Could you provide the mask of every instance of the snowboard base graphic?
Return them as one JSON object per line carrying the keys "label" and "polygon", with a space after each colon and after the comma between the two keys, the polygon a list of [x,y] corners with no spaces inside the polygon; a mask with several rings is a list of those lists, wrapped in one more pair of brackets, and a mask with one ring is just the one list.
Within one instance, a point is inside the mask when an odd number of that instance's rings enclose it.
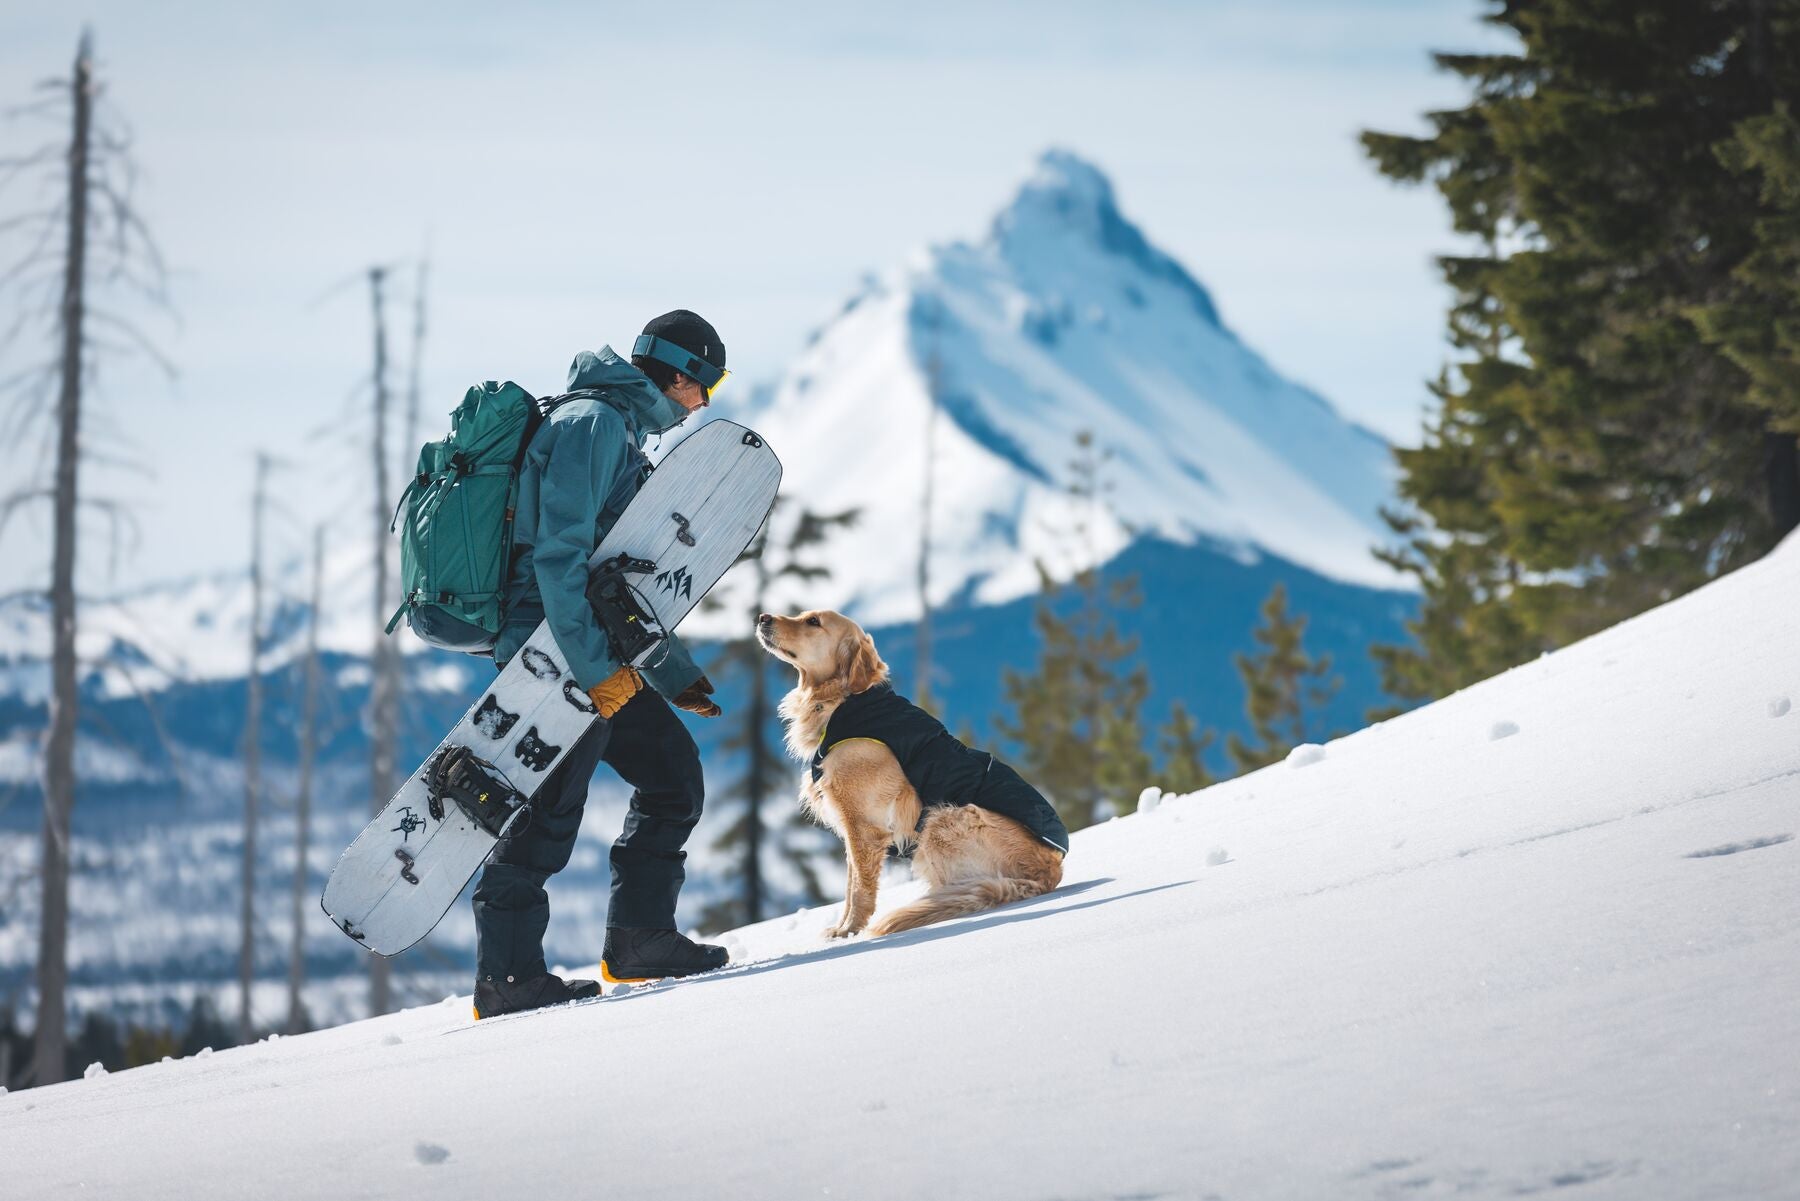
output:
{"label": "snowboard base graphic", "polygon": [[[435,926],[504,834],[530,818],[530,799],[567,750],[598,718],[590,698],[571,676],[546,622],[530,638],[434,752],[345,851],[328,880],[320,904],[339,929],[374,953],[389,957],[414,944]],[[781,475],[780,462],[759,435],[735,423],[715,419],[672,448],[589,559],[593,582],[589,589],[616,648],[635,666],[653,665],[667,648],[666,637],[739,557],[773,507]],[[467,787],[448,793],[427,786],[440,756],[459,758]]]}

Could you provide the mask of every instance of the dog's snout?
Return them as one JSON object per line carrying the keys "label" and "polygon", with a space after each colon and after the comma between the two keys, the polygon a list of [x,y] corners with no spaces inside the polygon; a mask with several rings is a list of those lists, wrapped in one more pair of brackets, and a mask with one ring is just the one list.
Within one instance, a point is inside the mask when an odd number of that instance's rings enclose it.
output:
{"label": "dog's snout", "polygon": [[761,613],[757,619],[757,623],[760,628],[766,628],[772,625],[774,620],[773,615],[766,613]]}

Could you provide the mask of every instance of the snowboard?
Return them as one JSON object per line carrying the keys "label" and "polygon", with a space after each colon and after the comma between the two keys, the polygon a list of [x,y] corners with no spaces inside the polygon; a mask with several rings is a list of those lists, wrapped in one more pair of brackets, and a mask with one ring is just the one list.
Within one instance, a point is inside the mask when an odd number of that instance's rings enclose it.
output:
{"label": "snowboard", "polygon": [[[599,718],[590,698],[571,676],[546,622],[541,624],[434,752],[349,846],[327,880],[320,905],[341,931],[374,953],[388,957],[409,948],[434,928],[502,837],[530,818],[530,799],[570,746]],[[780,461],[759,435],[736,423],[717,419],[697,429],[668,452],[589,559],[589,600],[622,660],[641,667],[654,665],[668,649],[667,637],[744,551],[772,509],[781,476]],[[451,756],[473,769],[474,795],[448,796],[429,785],[441,756]]]}

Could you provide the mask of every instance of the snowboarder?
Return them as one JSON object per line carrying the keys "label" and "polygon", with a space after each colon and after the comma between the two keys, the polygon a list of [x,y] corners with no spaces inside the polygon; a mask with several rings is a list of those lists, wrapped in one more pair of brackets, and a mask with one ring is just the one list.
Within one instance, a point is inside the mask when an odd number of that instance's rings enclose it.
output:
{"label": "snowboarder", "polygon": [[578,396],[555,407],[529,443],[520,473],[513,562],[504,594],[504,622],[493,652],[502,667],[545,618],[577,684],[586,689],[600,716],[541,786],[525,829],[499,841],[472,895],[477,932],[476,1017],[526,1010],[598,994],[596,981],[562,979],[546,970],[542,943],[548,919],[547,879],[569,862],[593,773],[603,761],[634,789],[622,833],[611,848],[611,893],[601,968],[608,981],[689,975],[722,967],[729,957],[722,947],[694,943],[675,929],[676,899],[684,879],[685,842],[701,814],[704,788],[697,746],[669,704],[703,717],[719,716],[712,685],[673,635],[661,663],[642,671],[619,662],[585,595],[588,583],[587,558],[639,489],[650,470],[641,446],[706,405],[726,374],[726,351],[712,325],[690,311],[677,310],[649,321],[626,362],[609,347],[575,357],[567,384]]}

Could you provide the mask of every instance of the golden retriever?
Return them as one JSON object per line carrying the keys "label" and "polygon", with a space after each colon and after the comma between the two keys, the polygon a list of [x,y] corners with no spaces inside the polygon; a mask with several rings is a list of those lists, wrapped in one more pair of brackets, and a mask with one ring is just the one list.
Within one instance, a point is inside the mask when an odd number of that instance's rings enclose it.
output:
{"label": "golden retriever", "polygon": [[[790,754],[815,764],[804,776],[799,798],[806,812],[843,838],[847,855],[846,901],[841,920],[825,932],[828,937],[893,933],[1045,893],[1059,885],[1064,854],[1016,819],[974,804],[948,804],[939,796],[921,797],[890,746],[868,737],[851,737],[821,748],[833,715],[848,700],[886,683],[889,673],[870,636],[849,618],[832,611],[808,611],[792,617],[760,614],[757,630],[763,648],[796,668],[799,683],[779,704]],[[913,871],[930,885],[926,896],[868,926],[875,908],[881,868],[889,845],[904,850],[914,842]],[[1047,802],[1004,765],[970,750],[942,733],[962,756],[974,754],[1034,796],[1057,830],[1062,830]],[[942,729],[902,698],[893,698],[917,718]]]}

